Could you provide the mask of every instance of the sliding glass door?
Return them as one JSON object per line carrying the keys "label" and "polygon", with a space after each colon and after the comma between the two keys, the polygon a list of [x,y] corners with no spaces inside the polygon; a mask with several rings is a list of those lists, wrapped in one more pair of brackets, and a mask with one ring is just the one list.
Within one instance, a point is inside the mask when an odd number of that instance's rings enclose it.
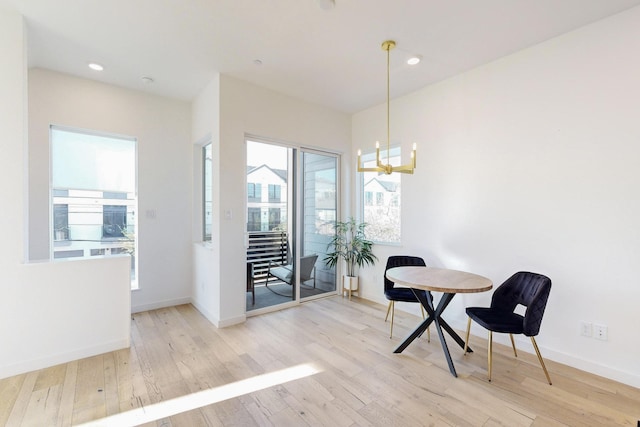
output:
{"label": "sliding glass door", "polygon": [[250,311],[317,297],[336,290],[335,271],[327,268],[324,263],[328,241],[331,237],[337,210],[337,159],[336,155],[252,140],[247,140],[247,286],[246,309]]}

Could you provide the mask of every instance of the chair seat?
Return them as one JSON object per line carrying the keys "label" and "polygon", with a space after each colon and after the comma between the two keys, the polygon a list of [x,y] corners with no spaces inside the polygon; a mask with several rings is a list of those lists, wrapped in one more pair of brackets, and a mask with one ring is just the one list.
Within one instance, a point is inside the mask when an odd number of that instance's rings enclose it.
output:
{"label": "chair seat", "polygon": [[[410,288],[393,288],[385,291],[385,296],[388,300],[404,302],[419,302]],[[420,290],[416,291],[421,293],[426,295],[426,291]]]}
{"label": "chair seat", "polygon": [[470,307],[466,309],[467,315],[477,323],[486,329],[491,331],[500,333],[521,334],[523,333],[523,316],[512,312],[507,312],[490,308],[480,307]]}

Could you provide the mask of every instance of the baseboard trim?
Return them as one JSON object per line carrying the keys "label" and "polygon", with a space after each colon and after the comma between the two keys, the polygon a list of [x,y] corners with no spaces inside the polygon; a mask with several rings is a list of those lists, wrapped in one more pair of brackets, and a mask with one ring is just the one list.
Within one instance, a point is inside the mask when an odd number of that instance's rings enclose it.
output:
{"label": "baseboard trim", "polygon": [[[539,340],[536,340],[543,358],[552,361],[575,368],[579,370],[593,374],[637,388],[640,388],[640,375],[633,373],[624,371],[564,353],[557,351],[540,344]],[[528,337],[521,336],[514,336],[518,351],[535,354]],[[511,343],[507,334],[493,334],[493,341],[511,347]],[[466,331],[466,324],[455,322],[449,322],[453,328],[462,331]],[[473,334],[473,327],[470,334],[478,339],[482,339],[487,340],[486,336]]]}
{"label": "baseboard trim", "polygon": [[[548,348],[538,342],[543,358],[593,374],[637,388],[640,388],[640,374],[621,370],[613,367],[607,366]],[[524,339],[513,336],[517,342],[522,342],[522,346],[518,347],[518,351],[534,354],[533,349],[528,338]],[[447,319],[452,327],[459,331],[465,331],[467,326],[465,321]],[[377,295],[370,295],[365,293],[361,298],[386,306],[388,301],[384,299],[381,300]],[[494,334],[494,341],[507,346],[511,346],[508,335],[504,334]],[[419,315],[419,310],[414,313],[396,305],[396,310],[401,310],[410,314]],[[477,338],[486,340],[486,335],[475,335],[473,327],[471,334]],[[412,309],[417,310],[412,303],[410,305]]]}
{"label": "baseboard trim", "polygon": [[210,322],[217,328],[222,328],[231,326],[245,322],[247,318],[246,315],[237,316],[233,318],[225,319],[220,319],[215,316],[209,311],[203,307],[194,300],[191,300],[191,304]]}
{"label": "baseboard trim", "polygon": [[219,320],[217,327],[222,328],[231,326],[242,323],[246,321],[246,315],[240,315],[242,316],[237,316],[232,318],[224,319]]}
{"label": "baseboard trim", "polygon": [[29,360],[11,365],[0,367],[0,379],[42,369],[69,362],[110,352],[119,350],[130,347],[130,339],[128,335],[127,339],[118,340],[90,347],[79,349],[69,352],[62,353],[41,358]]}
{"label": "baseboard trim", "polygon": [[204,308],[204,307],[194,300],[192,298],[191,303],[191,304],[211,323],[215,326],[218,327],[219,319],[209,311]]}
{"label": "baseboard trim", "polygon": [[138,313],[153,310],[170,307],[186,304],[192,303],[192,299],[189,297],[185,297],[181,298],[154,302],[145,304],[137,305],[131,307],[131,313]]}

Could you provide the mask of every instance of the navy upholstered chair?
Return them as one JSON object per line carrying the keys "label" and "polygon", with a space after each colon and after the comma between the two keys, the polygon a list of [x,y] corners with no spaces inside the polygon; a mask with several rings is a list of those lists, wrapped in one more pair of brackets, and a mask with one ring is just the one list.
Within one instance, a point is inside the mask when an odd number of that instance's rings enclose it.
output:
{"label": "navy upholstered chair", "polygon": [[[469,316],[466,335],[464,354],[466,354],[472,320],[488,330],[488,378],[491,382],[492,364],[492,332],[509,333],[515,357],[517,355],[513,334],[522,334],[530,337],[535,351],[550,385],[551,380],[534,337],[538,335],[551,287],[551,280],[544,275],[528,272],[517,272],[496,289],[492,297],[491,306],[487,308],[479,307],[468,307],[465,312]],[[527,308],[523,316],[514,312],[519,304]]]}
{"label": "navy upholstered chair", "polygon": [[[400,287],[394,287],[394,282],[390,281],[386,276],[386,271],[391,268],[407,266],[420,266],[427,267],[423,259],[419,257],[401,255],[403,256],[391,256],[388,258],[385,270],[384,285],[384,292],[385,296],[389,301],[389,303],[385,319],[385,323],[389,317],[389,313],[391,313],[391,321],[390,338],[392,338],[394,317],[395,301],[415,303],[420,303],[410,288]],[[424,310],[421,304],[420,304],[423,320],[424,318]],[[427,336],[430,341],[430,333],[428,328],[427,330]],[[426,291],[420,290],[421,291],[416,290],[416,292],[426,293]]]}

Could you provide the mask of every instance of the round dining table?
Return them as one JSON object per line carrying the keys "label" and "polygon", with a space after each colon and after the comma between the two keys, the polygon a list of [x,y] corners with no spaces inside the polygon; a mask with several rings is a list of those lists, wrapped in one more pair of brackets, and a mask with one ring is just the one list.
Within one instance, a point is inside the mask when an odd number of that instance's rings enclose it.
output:
{"label": "round dining table", "polygon": [[[386,271],[386,277],[396,285],[411,288],[416,297],[428,314],[426,318],[393,352],[400,353],[429,327],[433,323],[438,334],[451,374],[458,377],[443,333],[443,329],[464,349],[464,341],[442,317],[442,314],[457,293],[475,293],[488,291],[492,289],[493,285],[491,280],[479,275],[461,271],[426,267],[395,267]],[[437,306],[434,306],[432,292],[441,292],[442,294]],[[467,352],[472,352],[471,348],[467,347]],[[415,292],[421,290],[427,292]]]}

